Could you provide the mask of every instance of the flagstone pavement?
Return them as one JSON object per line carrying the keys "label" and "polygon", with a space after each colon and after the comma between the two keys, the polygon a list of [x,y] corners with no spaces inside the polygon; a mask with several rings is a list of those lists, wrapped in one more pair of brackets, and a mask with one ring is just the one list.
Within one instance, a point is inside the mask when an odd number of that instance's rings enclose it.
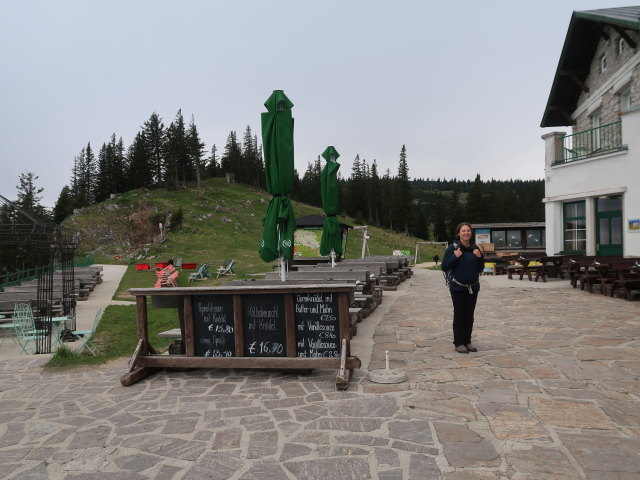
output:
{"label": "flagstone pavement", "polygon": [[[362,322],[352,344],[354,352],[363,359],[363,369],[357,370],[348,391],[334,391],[335,372],[324,370],[305,376],[253,370],[196,370],[185,372],[161,372],[127,388],[118,382],[126,367],[126,359],[105,366],[64,373],[44,373],[45,355],[6,359],[0,363],[0,479],[308,479],[446,480],[549,479],[632,480],[640,477],[640,301],[627,301],[572,289],[566,280],[550,280],[546,284],[484,276],[477,309],[474,341],[480,352],[466,355],[455,353],[451,341],[451,302],[440,272],[416,268],[414,275],[395,292],[386,292],[382,306]],[[385,368],[385,351],[389,351],[391,368],[407,373],[408,382],[392,385],[371,383],[366,377],[367,370]]]}

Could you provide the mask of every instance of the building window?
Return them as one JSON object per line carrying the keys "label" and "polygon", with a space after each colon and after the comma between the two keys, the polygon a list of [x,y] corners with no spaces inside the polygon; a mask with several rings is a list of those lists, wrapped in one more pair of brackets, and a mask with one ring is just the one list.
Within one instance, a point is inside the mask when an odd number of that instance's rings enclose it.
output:
{"label": "building window", "polygon": [[491,235],[491,243],[493,243],[495,247],[495,248],[506,247],[506,235],[504,230],[492,230]]}
{"label": "building window", "polygon": [[600,71],[601,73],[606,71],[607,65],[607,57],[606,55],[602,55],[600,58]]}
{"label": "building window", "polygon": [[521,234],[521,230],[507,230],[507,242],[509,247],[513,248],[522,246]]}
{"label": "building window", "polygon": [[585,201],[565,203],[563,206],[564,220],[564,250],[568,252],[586,252],[586,216]]}
{"label": "building window", "polygon": [[527,229],[525,233],[526,235],[526,248],[537,248],[545,246],[544,237],[542,234],[541,230],[535,229]]}
{"label": "building window", "polygon": [[630,85],[626,85],[618,94],[619,102],[619,107],[620,111],[629,111],[631,108],[631,90]]}
{"label": "building window", "polygon": [[618,56],[622,55],[624,53],[625,49],[625,41],[621,36],[618,41],[618,51],[617,49]]}
{"label": "building window", "polygon": [[598,151],[600,149],[602,142],[602,137],[603,133],[600,128],[603,124],[602,114],[602,110],[603,109],[599,108],[591,114],[591,125],[592,129],[591,136],[591,151],[594,152]]}

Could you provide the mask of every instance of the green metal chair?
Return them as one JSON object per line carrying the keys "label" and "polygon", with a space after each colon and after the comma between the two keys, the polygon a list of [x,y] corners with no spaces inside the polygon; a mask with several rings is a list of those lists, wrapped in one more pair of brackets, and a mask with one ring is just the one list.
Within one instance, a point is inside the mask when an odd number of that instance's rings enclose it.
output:
{"label": "green metal chair", "polygon": [[21,349],[20,354],[25,353],[25,354],[34,353],[37,348],[37,342],[49,333],[45,330],[41,329],[36,329],[32,310],[30,304],[15,304],[14,309],[14,323],[17,325],[15,330],[17,342]]}
{"label": "green metal chair", "polygon": [[92,327],[90,330],[73,330],[72,333],[77,336],[82,338],[82,343],[76,351],[77,354],[81,354],[85,348],[94,356],[97,356],[98,350],[94,343],[92,342],[92,338],[97,328],[101,318],[103,312],[100,308],[96,313]]}

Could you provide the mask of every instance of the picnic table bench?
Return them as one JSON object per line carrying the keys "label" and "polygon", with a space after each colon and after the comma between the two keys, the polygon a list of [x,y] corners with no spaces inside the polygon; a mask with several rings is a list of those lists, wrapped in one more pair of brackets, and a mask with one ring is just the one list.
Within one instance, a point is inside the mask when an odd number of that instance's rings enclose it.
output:
{"label": "picnic table bench", "polygon": [[540,255],[539,253],[523,253],[516,255],[504,257],[502,258],[510,264],[506,268],[509,279],[513,279],[513,274],[518,274],[520,280],[523,280],[525,274],[531,282],[533,279],[532,274],[538,271],[540,266],[533,262],[538,262]]}
{"label": "picnic table bench", "polygon": [[536,271],[535,279],[536,283],[541,278],[543,282],[547,282],[547,277],[559,277],[564,280],[565,268],[564,264],[566,257],[562,255],[557,256],[544,256],[539,258],[538,260],[540,264]]}
{"label": "picnic table bench", "polygon": [[619,296],[631,300],[632,298],[632,290],[640,289],[640,258],[628,258],[626,259],[617,259],[606,262],[594,262],[594,269],[598,272],[601,292],[604,296],[608,294],[612,297],[616,294],[616,290],[619,290]]}

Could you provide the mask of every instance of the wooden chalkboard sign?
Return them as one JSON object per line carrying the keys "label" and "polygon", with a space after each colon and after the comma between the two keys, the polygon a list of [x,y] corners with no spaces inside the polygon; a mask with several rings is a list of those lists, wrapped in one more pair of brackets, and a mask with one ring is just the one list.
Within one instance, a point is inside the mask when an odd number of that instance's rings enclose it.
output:
{"label": "wooden chalkboard sign", "polygon": [[[130,385],[162,368],[271,368],[288,370],[339,369],[336,379],[337,389],[346,389],[353,369],[360,367],[361,361],[350,353],[351,332],[349,318],[349,307],[355,291],[354,283],[327,283],[200,287],[148,288],[131,289],[130,293],[136,297],[138,343],[127,370],[121,379],[122,385]],[[148,312],[149,304],[153,308],[171,308],[176,310],[180,328],[180,348],[169,355],[157,353],[149,337]]]}
{"label": "wooden chalkboard sign", "polygon": [[338,295],[331,292],[306,292],[294,294],[296,335],[296,349],[298,357],[341,357],[340,335]]}
{"label": "wooden chalkboard sign", "polygon": [[244,334],[245,356],[252,357],[281,357],[287,355],[284,299],[282,295],[248,295],[242,298]]}
{"label": "wooden chalkboard sign", "polygon": [[235,339],[234,318],[233,297],[229,295],[193,295],[192,300],[192,308],[195,356],[214,357],[235,357]]}

